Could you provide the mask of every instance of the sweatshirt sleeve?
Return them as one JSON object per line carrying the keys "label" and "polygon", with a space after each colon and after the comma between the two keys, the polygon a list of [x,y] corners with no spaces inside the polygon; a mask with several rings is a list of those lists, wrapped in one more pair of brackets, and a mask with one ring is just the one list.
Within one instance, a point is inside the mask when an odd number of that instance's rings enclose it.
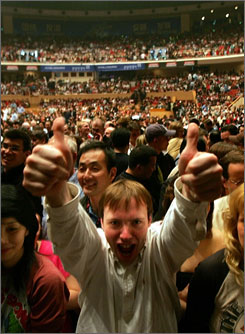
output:
{"label": "sweatshirt sleeve", "polygon": [[158,239],[160,252],[160,256],[165,260],[170,271],[170,273],[175,273],[179,270],[180,266],[187,258],[191,256],[198,245],[199,241],[205,237],[206,233],[206,221],[208,202],[203,202],[199,203],[193,202],[183,196],[181,192],[182,188],[181,178],[178,178],[175,182],[175,197],[167,213],[164,218],[163,225]]}
{"label": "sweatshirt sleeve", "polygon": [[93,270],[103,255],[102,248],[103,247],[102,240],[94,224],[80,203],[79,190],[76,185],[69,183],[69,188],[73,198],[72,200],[61,207],[53,208],[46,203],[46,206],[49,217],[48,222],[48,232],[54,247],[54,252],[59,255],[66,270],[77,278],[79,282],[83,282],[89,279],[88,275],[92,275]]}

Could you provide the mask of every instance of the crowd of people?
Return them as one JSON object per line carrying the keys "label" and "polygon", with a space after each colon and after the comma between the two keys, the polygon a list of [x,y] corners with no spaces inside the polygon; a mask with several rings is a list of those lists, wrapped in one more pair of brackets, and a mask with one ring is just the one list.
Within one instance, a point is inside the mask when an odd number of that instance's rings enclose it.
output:
{"label": "crowd of people", "polygon": [[[2,256],[4,291],[2,332],[10,332],[12,328],[27,331],[87,331],[136,331],[188,332],[219,331],[225,327],[221,317],[238,304],[239,316],[243,316],[241,292],[243,284],[242,258],[243,250],[242,238],[243,204],[237,201],[235,210],[233,197],[237,198],[238,189],[242,194],[240,200],[244,198],[243,182],[244,166],[244,128],[233,119],[231,124],[222,124],[221,129],[209,119],[201,120],[195,118],[188,122],[187,130],[180,119],[144,122],[121,117],[116,121],[95,117],[91,120],[87,118],[78,121],[74,134],[69,126],[69,120],[56,113],[46,119],[43,127],[34,122],[10,125],[2,130],[2,202],[4,206],[2,228]],[[195,273],[198,264],[210,256],[217,265],[225,258],[225,263],[209,313],[197,312],[197,292],[203,278],[201,268]],[[224,311],[220,310],[213,301],[222,283],[234,285],[235,293]],[[21,317],[10,320],[15,311],[16,302],[10,302],[10,296],[15,296],[24,308]],[[47,312],[40,312],[41,304],[35,301],[35,294],[44,294],[44,290],[56,292],[41,300]],[[25,249],[12,254],[8,249],[14,245],[14,233],[22,234],[17,249]],[[30,267],[19,272],[22,280],[15,281],[11,275],[20,267],[24,260]],[[163,321],[160,312],[156,318],[153,310],[158,305],[167,306],[168,311]],[[130,301],[120,293],[129,278],[133,285],[128,292]],[[48,254],[53,259],[53,246],[59,257],[52,262],[42,258],[42,254]],[[233,201],[228,218],[216,217],[221,210],[229,212],[229,200]],[[123,304],[133,303],[126,315],[120,307],[119,298]],[[46,253],[42,253],[41,242],[49,242],[53,242]],[[235,318],[232,329],[240,328],[239,317]],[[95,294],[95,286],[101,286],[103,281],[103,292]],[[35,197],[38,206],[25,205]],[[47,217],[50,217],[51,229],[47,234]],[[44,275],[45,283],[39,284],[39,275]],[[228,296],[225,292],[220,302],[225,303]],[[30,308],[25,303],[26,298],[31,301]],[[57,264],[61,257],[64,268]],[[29,288],[33,279],[36,287]],[[233,256],[239,260],[234,266]],[[212,293],[206,288],[205,296]],[[32,260],[28,258],[28,251],[32,254]],[[55,302],[58,295],[62,303]],[[198,322],[192,313],[198,314]],[[115,303],[111,303],[111,298],[116,298]],[[95,317],[95,310],[101,317]],[[223,234],[228,239],[224,243]],[[178,272],[178,280],[173,279]],[[198,305],[202,311],[204,305]],[[22,182],[27,190],[22,189]],[[197,240],[202,240],[198,247]],[[121,273],[126,276],[122,280]]]}
{"label": "crowd of people", "polygon": [[232,92],[235,97],[243,91],[244,83],[244,73],[225,73],[221,74],[213,73],[194,73],[168,77],[149,77],[137,78],[130,80],[124,80],[120,78],[113,78],[106,80],[90,80],[83,82],[78,82],[67,79],[59,80],[55,82],[52,88],[48,85],[49,81],[44,76],[42,79],[5,82],[4,79],[1,83],[1,95],[9,95],[13,94],[26,96],[53,95],[89,94],[101,94],[105,93],[112,94],[132,94],[134,90],[142,89],[144,93],[175,91],[184,91],[195,90],[199,99],[203,96],[203,100],[208,98],[212,100],[214,104],[217,104],[217,99],[221,100],[219,94],[217,98],[215,93],[226,94]]}
{"label": "crowd of people", "polygon": [[[188,75],[181,77],[176,76],[168,78],[147,78],[136,80],[132,82],[118,79],[114,79],[96,82],[92,81],[84,83],[73,83],[69,84],[61,83],[57,83],[55,90],[48,90],[45,80],[38,81],[31,84],[38,88],[35,90],[41,93],[45,91],[54,95],[61,93],[60,88],[65,87],[69,89],[62,93],[69,94],[85,93],[82,91],[72,90],[75,88],[87,86],[86,94],[93,94],[92,87],[97,87],[96,93],[131,93],[125,97],[122,96],[114,98],[107,97],[88,99],[75,98],[71,99],[49,99],[48,94],[41,102],[38,113],[34,113],[25,111],[30,106],[28,102],[14,101],[2,101],[2,105],[1,109],[3,121],[16,121],[25,116],[25,121],[29,121],[35,120],[41,123],[48,117],[53,118],[59,116],[63,116],[68,120],[72,114],[70,125],[72,127],[76,126],[76,122],[84,118],[92,118],[96,116],[102,116],[109,120],[115,120],[122,115],[145,119],[150,117],[150,113],[152,109],[161,109],[173,112],[174,117],[180,117],[185,125],[191,117],[199,117],[201,120],[210,117],[214,122],[218,122],[220,127],[224,121],[228,123],[234,121],[241,125],[244,119],[243,104],[238,107],[232,106],[232,102],[238,97],[242,95],[244,87],[244,75],[233,73],[218,74],[210,73],[189,73]],[[194,90],[196,94],[195,100],[191,101],[182,100],[177,100],[173,102],[169,96],[152,97],[150,94],[155,92],[162,93],[170,91],[187,91]],[[20,87],[19,93],[23,93],[26,87],[20,83],[1,83],[2,94],[6,95],[12,91],[11,87]],[[124,86],[128,87],[126,92],[117,88]],[[108,90],[100,87],[109,87]],[[16,93],[19,88],[14,88]]]}
{"label": "crowd of people", "polygon": [[[239,25],[227,32],[193,33],[165,37],[160,35],[140,37],[130,36],[110,37],[110,39],[102,38],[75,39],[58,37],[54,39],[33,37],[23,38],[22,36],[12,38],[8,36],[3,36],[2,40],[1,57],[2,61],[17,62],[61,63],[84,63],[117,62],[176,59],[181,58],[207,57],[218,56],[225,56],[244,53],[244,38],[242,26]],[[161,47],[161,52],[158,51]]]}
{"label": "crowd of people", "polygon": [[[1,292],[1,333],[46,333],[95,333],[99,332],[120,333],[244,333],[244,105],[236,106],[231,104],[244,90],[244,75],[232,73],[219,74],[199,72],[167,78],[136,78],[134,82],[118,79],[80,83],[60,82],[50,90],[46,78],[29,83],[17,82],[1,82],[1,94],[46,95],[35,110],[31,108],[28,101],[2,101],[1,106]],[[136,60],[150,59],[150,47],[164,41],[156,38],[146,41],[138,39],[111,40],[107,47],[106,41],[76,42],[53,41],[49,44],[43,40],[4,40],[1,52],[4,61],[24,61],[22,49],[38,49],[38,62],[80,62]],[[172,58],[192,56],[225,55],[243,52],[243,37],[238,33],[223,35],[189,37],[165,40],[167,47],[166,57]],[[51,99],[49,95],[80,93],[130,93],[129,97],[83,99],[79,98]],[[174,100],[167,96],[155,97],[149,95],[153,92],[195,90],[197,99],[190,101]],[[171,116],[158,117],[150,115],[153,108],[171,111]]]}

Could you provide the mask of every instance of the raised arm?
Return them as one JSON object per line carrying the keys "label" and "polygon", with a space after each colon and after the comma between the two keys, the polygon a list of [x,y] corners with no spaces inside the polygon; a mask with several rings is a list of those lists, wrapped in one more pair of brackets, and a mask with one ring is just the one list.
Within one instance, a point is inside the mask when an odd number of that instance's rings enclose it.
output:
{"label": "raised arm", "polygon": [[197,148],[198,134],[199,129],[197,125],[191,122],[188,127],[187,138],[187,145],[180,157],[179,164],[179,171],[181,176],[181,180],[183,184],[182,194],[192,201],[197,202],[208,201],[208,202],[212,201],[220,196],[222,188],[222,167],[218,163],[218,159],[214,154],[203,152],[198,152]]}
{"label": "raised arm", "polygon": [[197,124],[189,124],[187,136],[187,145],[185,149],[182,153],[179,162],[179,169],[181,177],[175,182],[175,197],[167,213],[164,218],[163,227],[160,236],[158,240],[160,249],[159,256],[166,259],[166,262],[169,267],[171,272],[175,273],[183,262],[194,253],[199,241],[205,237],[208,202],[220,196],[222,185],[222,169],[218,162],[216,157],[212,154],[197,151],[198,129]]}
{"label": "raised arm", "polygon": [[34,195],[38,196],[42,196],[46,195],[49,204],[53,207],[61,206],[68,202],[72,199],[67,185],[67,181],[69,177],[72,166],[72,156],[69,147],[65,144],[64,137],[64,119],[61,117],[55,120],[53,125],[54,141],[50,144],[36,146],[33,150],[32,154],[27,158],[24,174],[23,186]]}

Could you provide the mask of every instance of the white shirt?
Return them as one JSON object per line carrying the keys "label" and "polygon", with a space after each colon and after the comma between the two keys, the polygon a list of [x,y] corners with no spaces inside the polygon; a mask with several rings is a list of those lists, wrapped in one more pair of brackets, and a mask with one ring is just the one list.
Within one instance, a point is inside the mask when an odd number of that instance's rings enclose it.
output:
{"label": "white shirt", "polygon": [[[195,239],[199,239],[200,227],[204,238],[205,232],[205,221],[207,209],[207,203],[194,203],[184,198],[176,186],[175,191],[176,199],[172,203],[163,224],[148,230],[146,242],[144,247],[135,262],[129,266],[123,267],[118,261],[106,240],[103,230],[97,229],[79,203],[79,195],[76,186],[69,184],[70,190],[74,198],[61,208],[51,208],[48,204],[46,206],[50,219],[50,233],[55,252],[60,256],[66,270],[75,276],[81,285],[82,291],[79,297],[79,302],[81,310],[76,329],[76,333],[117,332],[133,333],[138,332],[172,332],[177,333],[177,320],[180,314],[180,305],[175,283],[175,274],[185,259],[192,255],[198,243]],[[180,178],[176,182],[180,188]],[[200,223],[196,223],[198,218]]]}

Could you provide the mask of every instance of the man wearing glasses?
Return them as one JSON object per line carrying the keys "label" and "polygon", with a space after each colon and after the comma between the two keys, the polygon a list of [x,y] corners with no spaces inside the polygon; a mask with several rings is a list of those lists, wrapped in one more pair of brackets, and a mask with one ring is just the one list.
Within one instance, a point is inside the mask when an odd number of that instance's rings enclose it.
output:
{"label": "man wearing glasses", "polygon": [[243,151],[238,149],[239,150],[233,150],[227,153],[224,157],[219,160],[219,164],[223,167],[223,184],[226,196],[219,198],[214,201],[213,224],[213,226],[218,228],[219,230],[223,230],[223,212],[229,208],[229,196],[238,186],[244,182],[244,155]]}
{"label": "man wearing glasses", "polygon": [[[3,137],[3,141],[1,147],[1,184],[9,184],[21,186],[23,179],[23,172],[25,165],[26,158],[31,154],[31,138],[25,130],[12,128],[5,132]],[[34,202],[36,209],[37,214],[41,217],[42,215],[42,211],[41,198],[31,195]]]}

